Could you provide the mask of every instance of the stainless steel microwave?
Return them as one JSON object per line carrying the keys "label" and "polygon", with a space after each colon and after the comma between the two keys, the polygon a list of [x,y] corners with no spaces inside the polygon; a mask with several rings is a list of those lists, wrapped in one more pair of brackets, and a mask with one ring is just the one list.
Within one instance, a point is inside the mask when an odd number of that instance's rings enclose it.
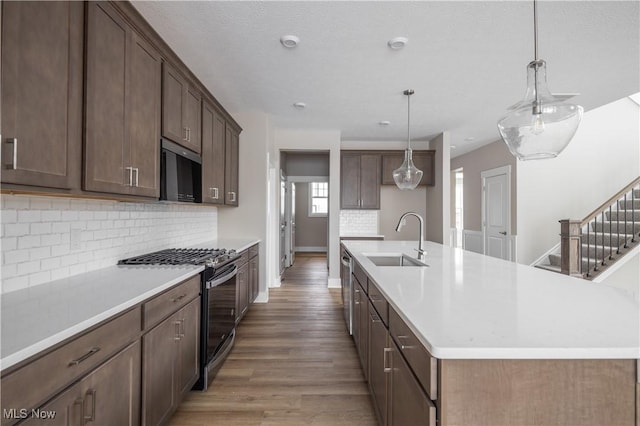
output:
{"label": "stainless steel microwave", "polygon": [[201,193],[201,157],[197,154],[170,141],[163,138],[161,141],[161,175],[160,200],[200,203],[202,202]]}

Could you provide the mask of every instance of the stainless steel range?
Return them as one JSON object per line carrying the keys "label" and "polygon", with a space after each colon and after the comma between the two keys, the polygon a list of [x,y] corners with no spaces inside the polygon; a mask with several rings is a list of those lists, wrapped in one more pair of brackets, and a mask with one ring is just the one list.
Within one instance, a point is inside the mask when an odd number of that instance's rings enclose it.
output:
{"label": "stainless steel range", "polygon": [[215,249],[167,249],[122,260],[118,263],[125,265],[205,265],[205,269],[202,273],[200,337],[200,376],[193,389],[206,390],[209,383],[214,377],[232,346],[235,338],[236,296],[237,289],[236,276],[238,269],[236,261],[240,256],[235,250]]}

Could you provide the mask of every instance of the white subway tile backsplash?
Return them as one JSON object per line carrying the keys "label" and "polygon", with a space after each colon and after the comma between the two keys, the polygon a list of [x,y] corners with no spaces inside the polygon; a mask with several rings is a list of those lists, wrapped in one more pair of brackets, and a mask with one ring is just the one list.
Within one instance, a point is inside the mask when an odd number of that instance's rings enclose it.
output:
{"label": "white subway tile backsplash", "polygon": [[[123,203],[112,201],[72,199],[53,197],[39,197],[12,195],[1,195],[2,239],[2,292],[8,292],[112,265],[123,258],[168,247],[180,247],[217,239],[217,207],[175,204]],[[72,247],[71,234],[77,237]]]}
{"label": "white subway tile backsplash", "polygon": [[340,234],[378,234],[379,226],[379,212],[376,210],[340,210]]}

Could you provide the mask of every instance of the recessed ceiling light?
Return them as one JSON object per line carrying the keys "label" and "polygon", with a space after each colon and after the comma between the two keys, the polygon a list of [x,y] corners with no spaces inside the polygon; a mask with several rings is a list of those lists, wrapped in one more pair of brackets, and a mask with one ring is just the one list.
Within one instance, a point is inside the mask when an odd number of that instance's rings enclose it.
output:
{"label": "recessed ceiling light", "polygon": [[451,144],[450,149],[457,149],[457,146],[456,145],[452,145]]}
{"label": "recessed ceiling light", "polygon": [[405,37],[396,37],[394,38],[393,38],[388,41],[388,45],[391,49],[396,50],[402,49],[407,43],[408,41],[409,40]]}
{"label": "recessed ceiling light", "polygon": [[300,40],[297,36],[293,35],[285,35],[280,38],[280,39],[281,44],[286,48],[290,48],[288,49],[294,48],[299,44]]}
{"label": "recessed ceiling light", "polygon": [[385,126],[389,126],[391,124],[390,121],[386,120],[383,120],[378,123],[379,125],[384,127]]}
{"label": "recessed ceiling light", "polygon": [[302,109],[306,108],[306,103],[302,102],[297,102],[292,105],[297,109]]}
{"label": "recessed ceiling light", "polygon": [[464,137],[464,141],[466,141],[470,142],[475,140],[475,137],[466,137],[465,139]]}

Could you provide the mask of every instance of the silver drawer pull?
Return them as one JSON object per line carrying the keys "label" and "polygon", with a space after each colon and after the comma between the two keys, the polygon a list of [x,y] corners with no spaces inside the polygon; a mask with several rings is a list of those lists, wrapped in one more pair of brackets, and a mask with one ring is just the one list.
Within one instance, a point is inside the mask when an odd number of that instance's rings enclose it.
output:
{"label": "silver drawer pull", "polygon": [[133,172],[134,168],[132,167],[125,167],[125,171],[126,169],[129,173],[129,179],[128,186],[133,186]]}
{"label": "silver drawer pull", "polygon": [[[401,343],[399,347],[403,350],[408,349],[413,349],[416,347],[412,345],[405,345]],[[410,336],[402,335],[398,335],[397,338],[399,342],[403,339],[408,339],[409,337]]]}
{"label": "silver drawer pull", "polygon": [[76,359],[69,362],[68,366],[75,366],[79,364],[87,359],[99,351],[100,351],[100,347],[92,347],[87,353],[80,357]]}
{"label": "silver drawer pull", "polygon": [[370,313],[371,321],[374,323],[381,322],[381,320],[379,316],[373,313],[371,315]]}
{"label": "silver drawer pull", "polygon": [[186,294],[184,294],[175,298],[171,299],[171,302],[175,303],[176,302],[177,302],[181,300],[185,297],[186,297]]}
{"label": "silver drawer pull", "polygon": [[383,350],[383,371],[384,373],[388,373],[392,372],[392,368],[391,367],[387,367],[387,358],[388,358],[387,354],[391,352],[394,349],[385,347]]}
{"label": "silver drawer pull", "polygon": [[17,159],[18,139],[16,138],[7,138],[5,143],[9,143],[13,145],[12,156],[12,161],[11,165],[7,164],[5,168],[15,170],[17,169]]}
{"label": "silver drawer pull", "polygon": [[133,168],[133,170],[135,173],[135,181],[133,186],[138,187],[139,185],[139,168]]}
{"label": "silver drawer pull", "polygon": [[174,321],[175,330],[173,331],[175,332],[174,339],[176,341],[181,340],[180,328],[181,322],[180,324],[180,320],[176,321]]}

